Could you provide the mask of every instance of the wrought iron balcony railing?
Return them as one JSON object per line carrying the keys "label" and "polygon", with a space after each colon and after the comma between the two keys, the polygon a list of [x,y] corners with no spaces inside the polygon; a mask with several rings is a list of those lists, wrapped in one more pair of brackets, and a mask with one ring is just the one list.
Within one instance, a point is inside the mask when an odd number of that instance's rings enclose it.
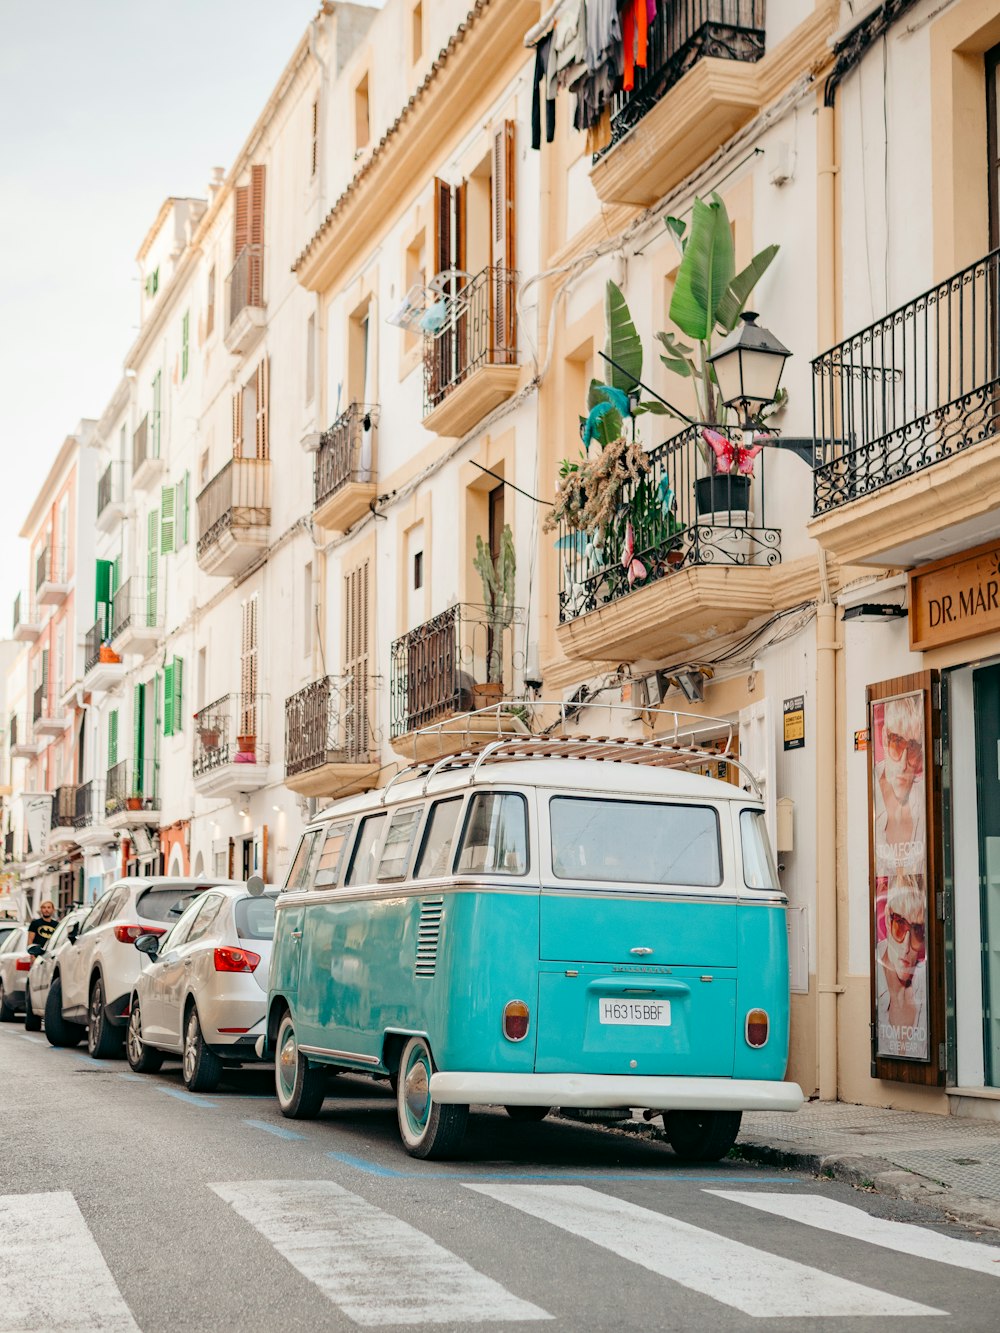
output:
{"label": "wrought iron balcony railing", "polygon": [[204,707],[195,714],[195,737],[192,772],[196,777],[227,764],[254,764],[267,765],[269,761],[269,747],[265,739],[267,696],[231,693]]}
{"label": "wrought iron balcony railing", "polygon": [[16,835],[14,830],[9,830],[4,836],[4,863],[12,861],[16,858]]}
{"label": "wrought iron balcony railing", "polygon": [[89,827],[100,822],[104,814],[101,799],[101,785],[94,779],[75,787],[73,818],[73,826],[78,829]]}
{"label": "wrought iron balcony railing", "polygon": [[452,278],[449,290],[432,309],[441,315],[438,327],[424,336],[424,416],[428,415],[451,392],[483,366],[516,366],[517,358],[515,300],[518,276],[515,271],[498,266],[486,268],[470,280],[458,273]]}
{"label": "wrought iron balcony railing", "polygon": [[21,622],[21,594],[19,593],[15,598],[13,609],[12,624],[12,629],[15,633]]}
{"label": "wrought iron balcony railing", "polygon": [[12,713],[9,720],[9,748],[12,749],[18,744],[20,725],[20,719],[16,713]]}
{"label": "wrought iron balcony railing", "polygon": [[157,788],[157,766],[153,760],[145,759],[137,761],[126,759],[119,762],[107,770],[106,781],[105,815],[110,816],[129,810],[140,811],[156,811],[161,808]]}
{"label": "wrought iron balcony railing", "polygon": [[1000,431],[1000,250],[996,250],[814,359],[814,437],[821,459],[814,471],[814,513],[821,514],[931,466]]}
{"label": "wrought iron balcony railing", "polygon": [[314,509],[348,483],[369,483],[375,479],[378,422],[380,413],[379,406],[352,403],[322,436],[314,467]]}
{"label": "wrought iron balcony railing", "polygon": [[97,514],[98,520],[110,504],[122,504],[124,500],[124,469],[121,460],[113,460],[108,465],[98,481],[97,498]]}
{"label": "wrought iron balcony railing", "polygon": [[116,638],[131,628],[155,629],[161,624],[158,579],[131,575],[115,590],[112,601],[111,638]]}
{"label": "wrought iron balcony railing", "polygon": [[630,131],[697,61],[705,57],[753,63],[763,57],[765,42],[765,0],[662,0],[648,34],[647,64],[645,68],[635,68],[634,88],[614,94],[611,109],[612,147]]}
{"label": "wrought iron balcony railing", "polygon": [[322,677],[285,700],[285,770],[288,777],[329,764],[356,764],[370,762],[375,750],[371,693],[372,683],[366,676],[347,675]]}
{"label": "wrought iron balcony railing", "polygon": [[264,250],[261,244],[247,245],[240,251],[226,280],[228,296],[228,316],[227,329],[231,326],[245,307],[263,308],[263,272]]}
{"label": "wrought iron balcony railing", "polygon": [[33,721],[37,723],[42,717],[49,715],[48,692],[48,682],[44,681],[33,691],[33,706],[32,715]]}
{"label": "wrought iron balcony railing", "polygon": [[50,828],[54,829],[61,827],[75,827],[77,785],[61,785],[56,789],[52,804]]}
{"label": "wrought iron balcony railing", "polygon": [[457,604],[393,642],[391,649],[391,736],[395,738],[448,717],[510,697],[514,686],[515,666],[521,662],[514,641],[514,630],[523,624],[523,610],[515,609],[508,625],[498,622],[489,606]]}
{"label": "wrought iron balcony railing", "polygon": [[197,553],[200,558],[218,540],[225,529],[235,526],[267,526],[270,521],[269,495],[270,491],[270,459],[232,457],[197,496],[199,531]]}
{"label": "wrought iron balcony railing", "polygon": [[90,671],[100,660],[101,649],[105,636],[105,627],[103,619],[97,622],[87,633],[85,637],[84,674]]}
{"label": "wrought iron balcony railing", "polygon": [[133,435],[132,469],[134,475],[148,459],[157,455],[151,449],[150,415],[146,414],[142,419]]}
{"label": "wrought iron balcony railing", "polygon": [[[766,461],[758,455],[754,477],[714,473],[702,453],[701,427],[692,425],[647,453],[651,471],[637,483],[625,483],[612,522],[600,531],[585,534],[562,525],[556,542],[560,567],[559,594],[560,621],[564,623],[641,589],[683,567],[733,565],[773,565],[781,562],[780,529],[767,526],[765,494]],[[631,556],[626,558],[631,525]]]}

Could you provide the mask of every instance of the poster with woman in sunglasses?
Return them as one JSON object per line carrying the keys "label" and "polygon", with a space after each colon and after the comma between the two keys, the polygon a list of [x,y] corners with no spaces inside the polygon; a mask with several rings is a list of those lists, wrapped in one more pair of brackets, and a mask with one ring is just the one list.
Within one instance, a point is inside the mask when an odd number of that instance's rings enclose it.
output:
{"label": "poster with woman in sunglasses", "polygon": [[878,1055],[924,1060],[930,1055],[927,1015],[926,952],[927,874],[924,700],[921,691],[872,704],[872,808],[875,879],[875,949]]}

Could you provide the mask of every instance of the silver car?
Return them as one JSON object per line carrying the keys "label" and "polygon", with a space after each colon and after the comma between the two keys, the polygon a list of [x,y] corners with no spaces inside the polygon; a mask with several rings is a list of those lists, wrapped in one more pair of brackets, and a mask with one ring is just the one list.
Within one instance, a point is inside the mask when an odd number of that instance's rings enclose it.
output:
{"label": "silver car", "polygon": [[276,889],[252,895],[245,886],[217,886],[209,890],[190,906],[163,939],[148,934],[136,941],[136,946],[146,957],[131,995],[125,1052],[133,1071],[156,1072],[166,1055],[181,1056],[184,1084],[192,1091],[212,1091],[219,1083],[224,1068],[256,1060],[255,1043],[264,1030],[270,957],[274,930]]}
{"label": "silver car", "polygon": [[8,933],[0,944],[0,1022],[12,1022],[16,1014],[24,1011],[26,980],[34,958],[27,951],[27,927],[20,927]]}
{"label": "silver car", "polygon": [[[87,905],[71,910],[62,920],[41,953],[34,958],[27,982],[25,1000],[25,1030],[30,1031],[40,1031],[52,982],[57,973],[59,955],[74,943],[81,924],[91,910]],[[70,1030],[70,1039],[60,1044],[74,1045],[83,1037],[83,1028],[75,1028],[75,1038]]]}

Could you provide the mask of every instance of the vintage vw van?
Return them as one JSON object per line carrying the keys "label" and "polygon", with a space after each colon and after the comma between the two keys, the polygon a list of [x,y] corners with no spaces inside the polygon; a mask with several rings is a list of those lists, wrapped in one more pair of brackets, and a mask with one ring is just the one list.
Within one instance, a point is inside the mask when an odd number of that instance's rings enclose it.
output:
{"label": "vintage vw van", "polygon": [[738,786],[686,771],[654,744],[514,739],[405,771],[383,789],[341,801],[305,832],[278,903],[268,1002],[267,1046],[275,1058],[277,1099],[286,1117],[316,1116],[331,1067],[389,1076],[396,1090],[399,1129],[407,1151],[421,1158],[456,1154],[471,1105],[501,1104],[515,1120],[540,1119],[553,1107],[598,1111],[632,1107],[662,1114],[671,1145],[685,1158],[715,1159],[729,1151],[745,1109],[796,1110],[803,1100],[799,1086],[784,1081],[788,1046],[789,996],[785,907],[767,838],[762,803]]}

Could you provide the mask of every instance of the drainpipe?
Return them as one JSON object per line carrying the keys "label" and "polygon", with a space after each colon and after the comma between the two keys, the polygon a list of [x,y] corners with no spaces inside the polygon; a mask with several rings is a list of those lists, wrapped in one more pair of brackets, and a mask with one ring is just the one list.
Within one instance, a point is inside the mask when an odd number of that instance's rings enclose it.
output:
{"label": "drainpipe", "polygon": [[[819,600],[816,622],[816,849],[817,1025],[816,1030],[819,1097],[823,1100],[838,1099],[838,995],[842,990],[839,979],[837,872],[838,823],[837,780],[837,654],[839,647],[835,606],[831,594],[825,549],[818,545]],[[817,291],[818,343],[823,349],[837,342],[837,196],[836,129],[834,108],[819,106],[817,114]]]}

